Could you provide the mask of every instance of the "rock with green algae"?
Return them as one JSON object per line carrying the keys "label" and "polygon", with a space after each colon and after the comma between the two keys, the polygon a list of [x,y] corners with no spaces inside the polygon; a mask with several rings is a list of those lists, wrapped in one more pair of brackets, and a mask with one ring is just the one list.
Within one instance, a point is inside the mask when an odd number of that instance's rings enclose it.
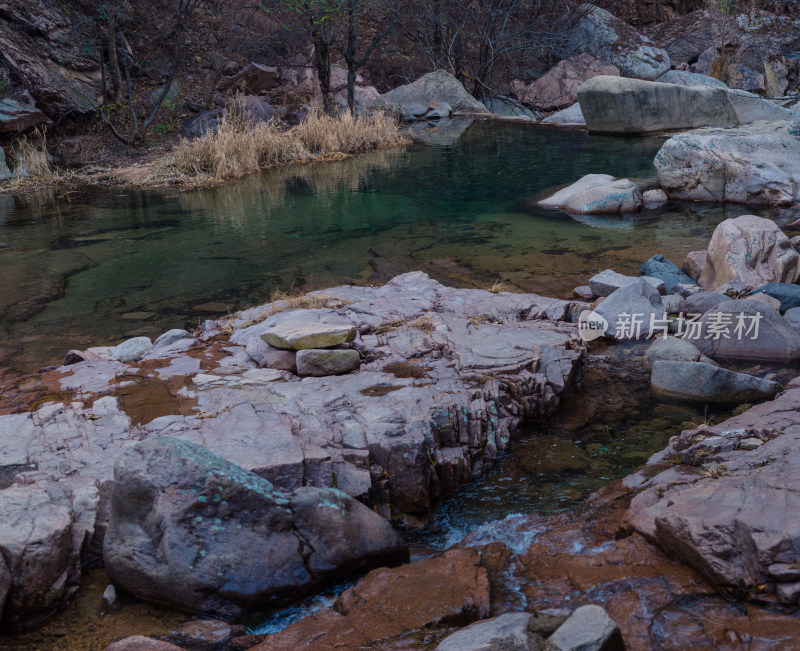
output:
{"label": "rock with green algae", "polygon": [[104,542],[104,565],[112,580],[130,594],[156,604],[233,620],[245,613],[293,599],[333,579],[407,559],[408,553],[404,541],[383,518],[338,489],[305,487],[292,494],[281,492],[266,480],[212,454],[196,444],[167,437],[152,437],[128,449],[116,462],[110,519]]}

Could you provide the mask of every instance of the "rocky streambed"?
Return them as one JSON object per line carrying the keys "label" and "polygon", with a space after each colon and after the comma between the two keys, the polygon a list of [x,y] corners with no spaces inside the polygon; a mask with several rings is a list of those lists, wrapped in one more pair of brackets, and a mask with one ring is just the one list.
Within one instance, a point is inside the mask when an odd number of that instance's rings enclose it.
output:
{"label": "rocky streambed", "polygon": [[[378,288],[339,287],[292,302],[265,305],[207,325],[196,337],[174,330],[153,343],[141,337],[112,348],[70,352],[66,365],[44,373],[34,385],[4,399],[35,409],[0,417],[2,463],[7,487],[1,493],[4,515],[3,628],[18,630],[36,626],[69,600],[80,582],[81,567],[103,558],[132,593],[149,601],[213,615],[238,615],[257,602],[281,602],[352,570],[403,559],[403,544],[381,532],[350,559],[347,545],[372,526],[384,527],[376,511],[400,524],[414,519],[504,451],[520,422],[553,414],[561,398],[579,381],[585,350],[568,318],[580,305],[536,296],[446,288],[421,273],[411,273]],[[350,369],[305,368],[300,359],[312,354],[327,360],[355,356],[361,372],[334,377],[320,374]],[[336,529],[339,544],[316,537],[331,520],[313,506],[315,498],[329,504],[348,524]],[[260,584],[252,575],[252,563],[230,563],[230,554],[245,549],[272,559]],[[272,524],[252,522],[246,514],[262,511],[269,502],[274,512]],[[182,583],[199,572],[201,560],[208,573],[193,590]],[[311,511],[304,516],[297,500],[307,500]],[[304,534],[306,517],[317,522]]]}

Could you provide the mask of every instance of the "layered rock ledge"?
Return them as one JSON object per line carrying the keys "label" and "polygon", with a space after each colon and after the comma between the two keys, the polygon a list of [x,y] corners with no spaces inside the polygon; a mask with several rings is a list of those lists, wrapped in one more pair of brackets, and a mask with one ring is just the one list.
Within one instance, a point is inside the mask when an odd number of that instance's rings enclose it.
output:
{"label": "layered rock ledge", "polygon": [[[137,361],[114,360],[111,347],[72,355],[83,361],[49,371],[37,380],[49,400],[34,410],[0,416],[0,477],[14,484],[0,493],[0,502],[10,518],[36,518],[24,512],[25,494],[55,495],[52,520],[31,543],[58,553],[60,559],[39,582],[34,608],[26,608],[21,568],[37,566],[26,543],[15,546],[15,567],[0,568],[0,592],[10,595],[2,618],[22,627],[44,616],[71,595],[81,571],[76,559],[98,551],[108,520],[108,499],[114,482],[114,460],[139,441],[159,435],[192,442],[290,492],[302,486],[335,487],[393,519],[426,512],[434,502],[477,473],[502,450],[522,421],[549,416],[580,378],[585,352],[572,318],[584,305],[531,295],[448,288],[417,272],[397,277],[383,287],[338,287],[313,294],[298,302],[280,301],[239,313],[230,319],[208,323],[198,338],[171,338],[139,352]],[[352,326],[358,332],[353,342],[340,345],[360,353],[360,372],[345,375],[301,378],[288,371],[257,366],[271,363],[261,335],[286,322]]]}

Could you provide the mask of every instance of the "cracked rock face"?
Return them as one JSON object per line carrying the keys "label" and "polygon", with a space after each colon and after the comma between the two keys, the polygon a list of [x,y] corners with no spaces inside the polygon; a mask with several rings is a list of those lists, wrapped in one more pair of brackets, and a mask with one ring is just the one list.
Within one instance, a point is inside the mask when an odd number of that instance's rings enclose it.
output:
{"label": "cracked rock face", "polygon": [[245,612],[297,596],[343,574],[408,560],[404,541],[383,518],[339,490],[303,487],[290,496],[274,488],[269,482],[190,443],[166,437],[153,437],[134,446],[117,460],[109,523],[104,544],[105,568],[111,578],[130,593],[145,600],[193,612],[236,619]]}
{"label": "cracked rock face", "polygon": [[[199,340],[184,337],[143,360],[124,363],[96,355],[52,372],[42,379],[67,393],[64,402],[50,402],[30,412],[0,416],[0,470],[13,477],[15,490],[32,491],[43,482],[53,482],[85,497],[66,502],[77,535],[70,538],[70,549],[83,549],[83,559],[102,539],[108,519],[104,495],[114,483],[114,461],[138,443],[161,435],[193,443],[259,477],[286,494],[303,487],[336,488],[391,519],[428,511],[434,503],[477,473],[507,447],[512,434],[523,421],[547,417],[556,410],[563,396],[579,381],[586,351],[569,319],[586,305],[537,296],[445,287],[422,273],[409,273],[381,287],[337,287],[317,293],[332,297],[328,308],[288,309],[280,302],[243,311],[231,321],[211,323]],[[276,361],[261,335],[269,329],[287,322],[344,323],[358,332],[351,345],[361,358],[360,371],[339,376],[303,377],[268,365]],[[169,397],[157,405],[162,415],[146,420],[129,408],[140,392],[160,389]],[[43,602],[43,611],[57,607],[64,593],[55,590]],[[0,602],[13,592],[5,589],[8,572],[0,566]],[[112,394],[125,385],[128,403]],[[52,554],[65,553],[67,535]],[[171,398],[166,385],[182,387]],[[323,567],[331,563],[321,557],[313,559]],[[286,507],[274,506],[275,514],[286,513]]]}
{"label": "cracked rock face", "polygon": [[[718,425],[688,430],[671,440],[669,447],[651,459],[648,467],[624,480],[629,485],[639,485],[639,492],[632,502],[627,517],[630,526],[661,547],[664,551],[681,559],[701,573],[718,589],[742,597],[755,590],[760,598],[796,605],[800,596],[796,583],[800,578],[800,530],[798,489],[800,436],[800,389],[792,388],[779,395],[775,400],[759,405]],[[652,470],[665,461],[671,461],[674,465],[653,476]]]}

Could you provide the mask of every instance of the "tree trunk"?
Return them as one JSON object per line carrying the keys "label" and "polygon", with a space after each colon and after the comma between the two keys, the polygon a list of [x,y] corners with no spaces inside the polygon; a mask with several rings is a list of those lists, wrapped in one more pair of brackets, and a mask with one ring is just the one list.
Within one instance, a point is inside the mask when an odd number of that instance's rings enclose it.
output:
{"label": "tree trunk", "polygon": [[330,53],[330,49],[328,43],[317,27],[312,30],[312,39],[315,50],[315,62],[319,79],[323,102],[323,108],[325,112],[332,115],[334,113],[333,98],[330,85],[331,74]]}
{"label": "tree trunk", "polygon": [[115,101],[120,101],[123,94],[123,87],[122,76],[119,63],[116,27],[116,21],[112,20],[108,24],[107,39],[106,38],[110,69],[112,73],[115,96]]}

